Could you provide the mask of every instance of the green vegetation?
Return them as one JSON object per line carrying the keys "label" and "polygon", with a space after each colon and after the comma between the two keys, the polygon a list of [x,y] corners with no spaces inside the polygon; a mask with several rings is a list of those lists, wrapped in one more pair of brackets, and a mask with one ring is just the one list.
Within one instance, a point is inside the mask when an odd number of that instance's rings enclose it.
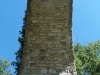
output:
{"label": "green vegetation", "polygon": [[99,63],[100,59],[98,55],[100,51],[100,41],[95,41],[97,42],[88,42],[88,45],[87,46],[83,46],[79,43],[76,43],[74,46],[74,56],[75,58],[77,71],[78,75],[84,75],[86,71],[87,73],[88,71],[88,75],[100,75],[100,61]]}
{"label": "green vegetation", "polygon": [[8,59],[6,60],[4,60],[4,59],[0,57],[0,75],[14,75],[10,72],[12,71],[8,69],[10,64]]}
{"label": "green vegetation", "polygon": [[[26,18],[27,17],[23,18],[23,24],[21,32],[20,30],[19,32],[21,36],[18,38],[18,43],[19,41],[20,46],[18,51],[14,53],[16,56],[16,61],[12,62],[12,64],[15,68],[15,73],[14,71],[15,75],[18,75],[20,72],[20,64],[22,56],[22,50],[24,45],[24,41],[25,31],[25,25],[26,27],[25,22]],[[26,11],[25,12],[26,14]]]}

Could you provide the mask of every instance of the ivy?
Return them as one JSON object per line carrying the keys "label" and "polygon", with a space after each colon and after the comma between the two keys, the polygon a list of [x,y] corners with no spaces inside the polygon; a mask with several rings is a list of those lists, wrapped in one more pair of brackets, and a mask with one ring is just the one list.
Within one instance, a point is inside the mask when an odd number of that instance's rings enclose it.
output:
{"label": "ivy", "polygon": [[[26,17],[23,18],[23,24],[21,32],[20,30],[19,32],[21,36],[19,38],[18,36],[18,41],[20,45],[19,50],[13,54],[17,55],[16,56],[16,61],[12,62],[13,67],[14,65],[15,71],[14,73],[17,75],[20,73],[20,64],[22,56],[22,52],[24,45],[25,32],[25,27],[26,25],[25,20],[26,22]],[[26,10],[25,13],[26,15]]]}

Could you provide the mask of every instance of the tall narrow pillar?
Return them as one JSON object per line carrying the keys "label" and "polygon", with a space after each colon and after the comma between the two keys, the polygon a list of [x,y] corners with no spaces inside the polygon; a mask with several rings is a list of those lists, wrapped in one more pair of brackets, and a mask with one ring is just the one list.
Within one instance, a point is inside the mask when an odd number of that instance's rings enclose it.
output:
{"label": "tall narrow pillar", "polygon": [[72,47],[72,0],[28,0],[26,16],[26,25],[25,34],[24,47],[22,53],[22,58],[20,68],[20,74],[18,75],[77,75],[75,66],[74,61],[74,59]]}

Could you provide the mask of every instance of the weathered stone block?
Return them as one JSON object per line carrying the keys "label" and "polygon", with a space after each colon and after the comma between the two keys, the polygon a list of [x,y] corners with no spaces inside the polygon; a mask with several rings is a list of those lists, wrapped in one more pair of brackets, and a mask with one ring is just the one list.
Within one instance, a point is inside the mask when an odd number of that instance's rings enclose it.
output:
{"label": "weathered stone block", "polygon": [[39,70],[37,70],[31,69],[31,72],[29,73],[35,73],[33,74],[39,73]]}
{"label": "weathered stone block", "polygon": [[63,66],[63,64],[56,64],[56,66]]}
{"label": "weathered stone block", "polygon": [[36,66],[44,67],[42,66],[46,67],[49,65],[47,64],[42,64],[36,63]]}
{"label": "weathered stone block", "polygon": [[44,73],[42,74],[47,73],[47,69],[44,68],[40,70],[40,73]]}
{"label": "weathered stone block", "polygon": [[39,21],[37,20],[32,20],[32,23],[37,23]]}
{"label": "weathered stone block", "polygon": [[57,57],[48,57],[48,60],[57,60]]}

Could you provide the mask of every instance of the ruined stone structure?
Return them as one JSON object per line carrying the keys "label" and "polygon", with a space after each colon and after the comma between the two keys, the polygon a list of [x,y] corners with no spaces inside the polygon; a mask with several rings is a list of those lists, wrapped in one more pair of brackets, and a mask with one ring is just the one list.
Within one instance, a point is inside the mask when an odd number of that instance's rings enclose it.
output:
{"label": "ruined stone structure", "polygon": [[18,75],[77,75],[75,66],[74,61],[74,59],[72,47],[72,0],[28,0],[27,6],[26,19],[25,39],[24,43],[24,47],[22,53],[22,58],[20,68],[20,74]]}

